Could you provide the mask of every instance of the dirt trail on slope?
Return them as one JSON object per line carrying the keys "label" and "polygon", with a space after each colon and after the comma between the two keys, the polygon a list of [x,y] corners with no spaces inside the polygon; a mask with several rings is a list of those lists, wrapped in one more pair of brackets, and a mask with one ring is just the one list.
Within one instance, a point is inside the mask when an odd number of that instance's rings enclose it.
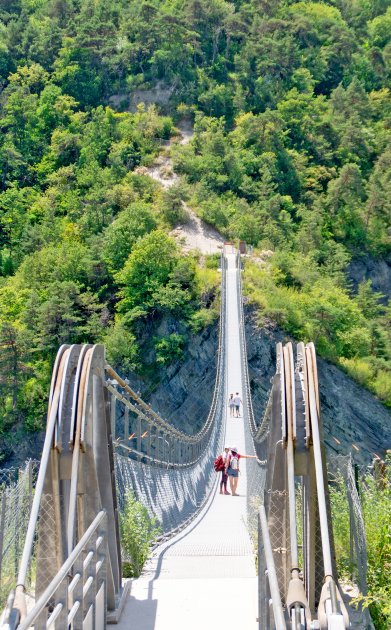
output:
{"label": "dirt trail on slope", "polygon": [[[223,246],[224,238],[216,229],[202,221],[186,203],[182,201],[183,207],[188,218],[187,222],[176,227],[170,234],[177,240],[184,251],[188,251],[197,249],[203,254],[208,254],[219,253]],[[160,184],[164,189],[168,189],[178,182],[179,178],[178,174],[174,172],[171,154],[171,149],[173,142],[178,142],[177,138],[169,140],[164,146],[161,153],[151,167],[138,169],[137,171],[147,174]],[[191,141],[194,133],[191,125],[189,121],[182,121],[178,126],[180,133],[179,144],[186,144]]]}

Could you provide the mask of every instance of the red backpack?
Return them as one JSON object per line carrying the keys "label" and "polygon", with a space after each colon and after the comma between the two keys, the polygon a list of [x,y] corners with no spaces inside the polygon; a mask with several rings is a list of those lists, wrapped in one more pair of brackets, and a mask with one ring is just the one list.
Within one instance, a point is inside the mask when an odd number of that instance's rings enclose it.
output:
{"label": "red backpack", "polygon": [[218,456],[214,462],[213,466],[215,471],[218,472],[222,471],[224,469],[225,465],[222,455]]}

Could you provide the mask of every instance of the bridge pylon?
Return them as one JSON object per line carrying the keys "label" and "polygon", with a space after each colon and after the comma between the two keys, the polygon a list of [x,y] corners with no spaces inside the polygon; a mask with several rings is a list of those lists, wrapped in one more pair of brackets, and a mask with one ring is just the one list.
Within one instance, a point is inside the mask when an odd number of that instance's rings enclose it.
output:
{"label": "bridge pylon", "polygon": [[[59,349],[53,370],[49,399],[46,435],[25,544],[19,570],[14,600],[9,603],[8,622],[10,628],[28,628],[33,620],[35,629],[46,628],[49,621],[59,628],[71,626],[75,629],[84,627],[105,628],[108,613],[114,615],[121,598],[121,557],[110,418],[105,380],[105,354],[103,345],[64,345]],[[28,612],[26,592],[29,582],[35,582],[35,606]],[[31,575],[35,571],[35,579],[31,580]]]}
{"label": "bridge pylon", "polygon": [[284,347],[280,342],[277,346],[276,373],[273,382],[270,412],[267,457],[267,471],[263,505],[260,511],[259,591],[260,595],[260,609],[259,624],[260,630],[291,628],[302,629],[341,630],[350,626],[349,617],[338,585],[332,534],[326,463],[320,413],[320,407],[315,349],[313,344],[298,343],[295,363],[292,343],[287,343]]}

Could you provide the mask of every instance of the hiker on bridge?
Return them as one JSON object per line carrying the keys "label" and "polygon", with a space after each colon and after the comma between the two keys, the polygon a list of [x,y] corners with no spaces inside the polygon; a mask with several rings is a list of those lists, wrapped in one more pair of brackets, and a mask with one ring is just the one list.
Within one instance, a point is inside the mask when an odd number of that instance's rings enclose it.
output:
{"label": "hiker on bridge", "polygon": [[240,417],[240,406],[242,403],[242,401],[240,397],[238,392],[236,392],[234,399],[233,398],[235,409],[235,417]]}
{"label": "hiker on bridge", "polygon": [[256,455],[251,455],[239,454],[236,446],[232,446],[227,459],[226,468],[226,472],[229,478],[230,482],[230,487],[232,496],[238,496],[237,492],[236,492],[238,484],[239,476],[239,462],[240,458],[256,458]]}
{"label": "hiker on bridge", "polygon": [[230,417],[233,417],[234,415],[234,407],[235,409],[234,397],[233,393],[231,393],[228,402],[228,404],[230,412]]}

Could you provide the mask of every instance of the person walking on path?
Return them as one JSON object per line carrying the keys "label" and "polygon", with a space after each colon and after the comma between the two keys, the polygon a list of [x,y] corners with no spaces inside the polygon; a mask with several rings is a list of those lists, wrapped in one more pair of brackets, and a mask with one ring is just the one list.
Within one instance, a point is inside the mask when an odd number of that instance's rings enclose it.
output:
{"label": "person walking on path", "polygon": [[240,397],[238,392],[236,392],[234,399],[234,403],[236,415],[235,417],[240,417],[240,406],[242,403],[242,401]]}
{"label": "person walking on path", "polygon": [[231,449],[227,459],[226,470],[230,483],[230,487],[232,496],[238,496],[237,492],[236,492],[238,484],[239,476],[239,460],[242,458],[256,458],[256,455],[251,455],[239,454],[236,446],[230,448]]}
{"label": "person walking on path", "polygon": [[226,446],[222,454],[222,458],[224,462],[224,467],[221,472],[222,472],[222,475],[220,485],[220,494],[230,495],[230,493],[227,489],[228,474],[226,469],[227,461],[229,454],[229,450],[230,450],[228,446]]}
{"label": "person walking on path", "polygon": [[230,412],[230,416],[233,417],[234,415],[234,408],[235,406],[233,393],[231,393],[228,402]]}

